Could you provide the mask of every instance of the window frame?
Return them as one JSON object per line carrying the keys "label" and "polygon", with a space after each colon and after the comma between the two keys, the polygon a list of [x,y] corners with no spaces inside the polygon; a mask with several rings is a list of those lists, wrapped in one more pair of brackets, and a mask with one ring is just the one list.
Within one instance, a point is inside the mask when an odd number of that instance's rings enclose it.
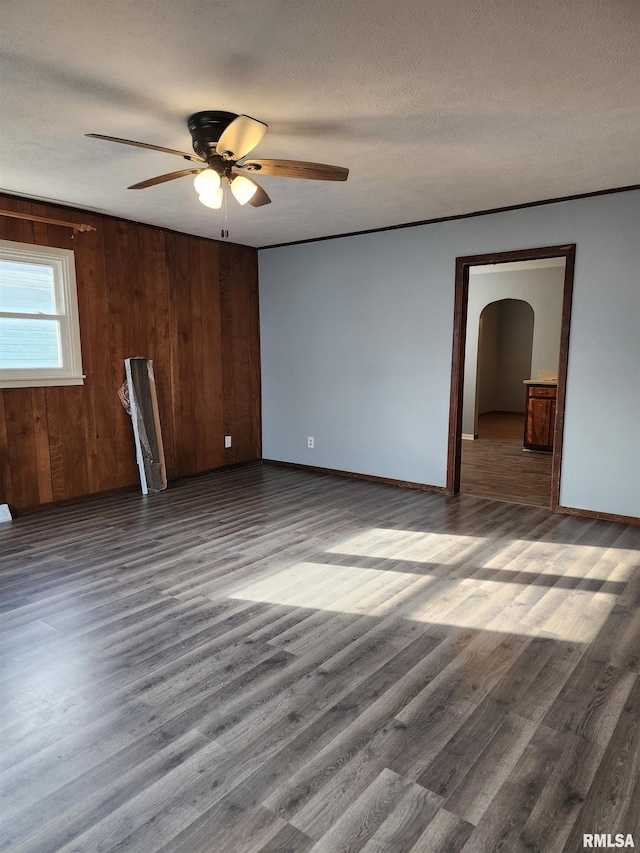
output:
{"label": "window frame", "polygon": [[54,319],[59,323],[60,341],[60,351],[62,363],[61,367],[25,368],[0,368],[0,388],[20,388],[83,385],[85,379],[82,369],[81,344],[75,268],[75,255],[73,250],[5,240],[0,240],[0,259],[12,262],[50,266],[53,272],[56,305],[61,313],[53,315],[36,314],[30,315],[17,312],[0,312],[1,318]]}

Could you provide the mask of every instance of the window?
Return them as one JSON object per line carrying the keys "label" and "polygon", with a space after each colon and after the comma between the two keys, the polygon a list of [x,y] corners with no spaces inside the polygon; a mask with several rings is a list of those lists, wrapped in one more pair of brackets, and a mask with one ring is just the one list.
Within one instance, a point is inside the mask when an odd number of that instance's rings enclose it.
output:
{"label": "window", "polygon": [[74,251],[0,240],[0,387],[9,388],[83,384],[74,259]]}

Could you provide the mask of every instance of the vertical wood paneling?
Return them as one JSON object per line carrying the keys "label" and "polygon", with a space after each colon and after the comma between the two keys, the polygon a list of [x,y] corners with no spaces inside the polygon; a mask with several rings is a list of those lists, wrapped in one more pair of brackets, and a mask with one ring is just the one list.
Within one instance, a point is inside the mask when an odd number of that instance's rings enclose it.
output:
{"label": "vertical wood paneling", "polygon": [[[91,299],[93,289],[88,281],[88,276],[85,272],[86,278],[78,290],[78,305],[80,324],[83,330],[83,338],[81,342],[82,356],[82,365],[85,376],[84,411],[84,437],[86,445],[87,487],[90,493],[100,492],[100,472],[97,436],[97,428],[94,383],[94,360],[100,359],[93,338],[94,331],[91,320],[93,313]],[[86,241],[80,240],[75,243],[74,247],[77,266],[84,272],[88,266],[86,255]]]}
{"label": "vertical wood paneling", "polygon": [[53,494],[51,470],[51,462],[49,448],[49,438],[47,416],[46,392],[44,388],[31,388],[32,404],[33,426],[36,453],[39,499],[39,503],[50,503],[53,499]]}
{"label": "vertical wood paneling", "polygon": [[176,325],[176,366],[174,386],[174,418],[175,470],[176,476],[183,476],[197,472],[197,444],[199,427],[195,419],[194,395],[200,393],[199,379],[194,373],[194,365],[196,329],[192,319],[191,290],[193,285],[194,259],[192,255],[190,239],[182,235],[174,235],[173,243],[172,264],[170,268],[170,276],[173,282],[173,295],[174,321]]}
{"label": "vertical wood paneling", "polygon": [[[67,497],[63,447],[60,419],[60,404],[59,400],[60,394],[65,388],[47,388],[45,392],[47,407],[47,424],[49,439],[49,452],[51,472],[53,502],[63,500]],[[4,392],[10,396],[14,391]]]}
{"label": "vertical wood paneling", "polygon": [[226,464],[235,463],[238,435],[233,431],[234,419],[234,399],[235,371],[236,363],[234,349],[234,340],[232,332],[232,291],[231,287],[232,269],[232,247],[225,245],[220,247],[220,260],[219,269],[220,281],[221,355],[222,381],[222,411],[224,435],[232,435],[232,447],[224,450]]}
{"label": "vertical wood paneling", "polygon": [[256,452],[260,458],[262,454],[261,395],[260,327],[259,322],[259,299],[257,254],[244,249],[242,274],[247,302],[247,313],[246,317],[247,329],[248,361],[248,395],[246,401],[248,409],[249,437],[246,448],[247,460],[251,459]]}
{"label": "vertical wood paneling", "polygon": [[15,393],[5,400],[5,411],[9,461],[13,491],[16,496],[16,504],[28,506],[39,502],[37,458],[33,425],[33,413],[31,395],[31,389],[15,389]]}
{"label": "vertical wood paneling", "polygon": [[118,401],[114,395],[111,369],[109,319],[104,252],[103,228],[98,228],[101,220],[97,217],[78,214],[84,221],[99,229],[95,233],[75,235],[76,267],[81,330],[82,362],[85,375],[85,393],[87,397],[85,420],[90,487],[95,492],[110,490],[117,486],[117,475],[113,461],[115,457],[115,422],[114,407]]}
{"label": "vertical wood paneling", "polygon": [[149,342],[146,287],[148,269],[143,234],[146,229],[142,226],[136,225],[131,233],[131,226],[129,226],[130,237],[127,255],[130,292],[130,297],[133,301],[132,308],[132,340],[142,353],[149,353]]}
{"label": "vertical wood paneling", "polygon": [[194,466],[193,471],[206,470],[206,442],[204,438],[208,428],[205,417],[205,406],[206,390],[204,380],[203,349],[203,334],[201,284],[202,274],[199,252],[199,240],[192,237],[189,241],[190,272],[189,276],[190,320],[192,332],[192,342],[190,372],[192,383],[192,409],[193,425],[199,434],[197,439],[192,438],[190,445],[195,451],[193,460]]}
{"label": "vertical wood paneling", "polygon": [[169,318],[169,368],[171,392],[171,409],[172,443],[171,454],[173,461],[172,468],[167,467],[168,477],[177,476],[178,466],[177,435],[180,430],[180,410],[182,391],[180,380],[179,340],[178,327],[176,316],[175,260],[176,248],[176,234],[168,233],[165,238],[165,259],[168,285],[167,291]]}
{"label": "vertical wood paneling", "polygon": [[[36,224],[39,226],[38,231],[44,234],[46,242],[46,225],[39,223],[33,223],[26,220],[18,220],[18,237],[19,241],[27,243],[40,242],[34,238],[34,227]],[[17,203],[17,211],[23,213],[33,213],[32,204],[21,200]]]}
{"label": "vertical wood paneling", "polygon": [[[0,503],[7,502],[15,510],[138,485],[138,475],[130,420],[116,394],[124,379],[124,358],[140,355],[153,359],[169,479],[189,475],[233,462],[260,458],[260,383],[257,287],[257,253],[253,249],[224,244],[101,216],[0,196],[0,208],[92,224],[98,231],[73,235],[68,229],[0,217],[0,238],[75,249],[85,386],[0,390]],[[224,434],[233,435],[233,449],[224,450]]]}
{"label": "vertical wood paneling", "polygon": [[[17,241],[21,241],[19,229],[19,224],[20,220],[0,217],[0,239]],[[18,200],[14,198],[0,198],[0,203],[3,210],[22,212],[18,210]]]}
{"label": "vertical wood paneling", "polygon": [[4,395],[0,392],[0,503],[7,502],[7,497],[13,494],[11,470],[8,451],[8,440],[6,414],[5,410]]}
{"label": "vertical wood paneling", "polygon": [[249,408],[245,396],[249,388],[249,353],[247,336],[248,308],[245,288],[237,284],[242,268],[242,254],[236,247],[232,247],[230,287],[230,314],[232,343],[234,358],[234,372],[232,389],[232,419],[235,426],[235,461],[244,461],[250,432],[249,421]]}
{"label": "vertical wood paneling", "polygon": [[227,263],[222,269],[224,275],[221,290],[224,396],[225,400],[225,421],[233,431],[233,462],[240,462],[253,458],[253,453],[260,453],[260,378],[259,355],[259,325],[257,271],[257,263],[254,254],[242,247],[229,246]]}
{"label": "vertical wood paneling", "polygon": [[141,355],[143,353],[131,352],[129,332],[134,301],[127,298],[129,287],[129,269],[127,265],[128,245],[128,227],[126,223],[115,220],[108,220],[103,224],[108,302],[111,380],[110,381],[111,393],[114,397],[114,416],[115,454],[114,465],[116,476],[116,487],[132,481],[135,475],[135,450],[129,418],[117,398],[117,390],[125,381],[124,360],[127,356]]}
{"label": "vertical wood paneling", "polygon": [[59,397],[60,405],[60,424],[65,474],[65,498],[72,498],[91,493],[89,488],[88,467],[86,448],[84,409],[84,402],[85,396],[83,387],[75,386],[67,388],[60,389]]}
{"label": "vertical wood paneling", "polygon": [[219,245],[210,241],[200,241],[200,258],[202,313],[204,417],[206,426],[202,442],[200,446],[204,454],[203,461],[203,468],[208,469],[218,467],[225,464],[223,404],[221,321],[220,308]]}
{"label": "vertical wood paneling", "polygon": [[143,271],[145,282],[148,346],[148,357],[154,361],[154,370],[167,472],[169,477],[175,474],[171,376],[171,300],[166,258],[165,234],[158,229],[140,228],[141,243],[139,249],[145,260]]}

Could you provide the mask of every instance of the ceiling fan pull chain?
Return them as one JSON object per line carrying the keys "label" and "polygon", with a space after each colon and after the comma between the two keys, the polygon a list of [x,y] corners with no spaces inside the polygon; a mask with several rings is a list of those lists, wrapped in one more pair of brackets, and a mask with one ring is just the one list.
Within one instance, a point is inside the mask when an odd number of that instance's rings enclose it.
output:
{"label": "ceiling fan pull chain", "polygon": [[221,238],[223,239],[228,238],[229,234],[227,227],[227,192],[223,192],[223,201],[221,207]]}

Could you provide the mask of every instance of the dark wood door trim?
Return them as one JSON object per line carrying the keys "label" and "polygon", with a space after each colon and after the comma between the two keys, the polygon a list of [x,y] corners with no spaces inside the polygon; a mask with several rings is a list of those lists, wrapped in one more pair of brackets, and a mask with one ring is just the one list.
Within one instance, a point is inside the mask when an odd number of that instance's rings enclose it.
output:
{"label": "dark wood door trim", "polygon": [[565,270],[558,375],[557,406],[552,467],[551,507],[555,512],[559,505],[560,479],[566,387],[571,310],[576,244],[562,245],[460,257],[456,258],[455,295],[450,407],[446,492],[450,496],[460,491],[463,387],[469,277],[469,270],[471,266],[559,257],[565,257]]}

